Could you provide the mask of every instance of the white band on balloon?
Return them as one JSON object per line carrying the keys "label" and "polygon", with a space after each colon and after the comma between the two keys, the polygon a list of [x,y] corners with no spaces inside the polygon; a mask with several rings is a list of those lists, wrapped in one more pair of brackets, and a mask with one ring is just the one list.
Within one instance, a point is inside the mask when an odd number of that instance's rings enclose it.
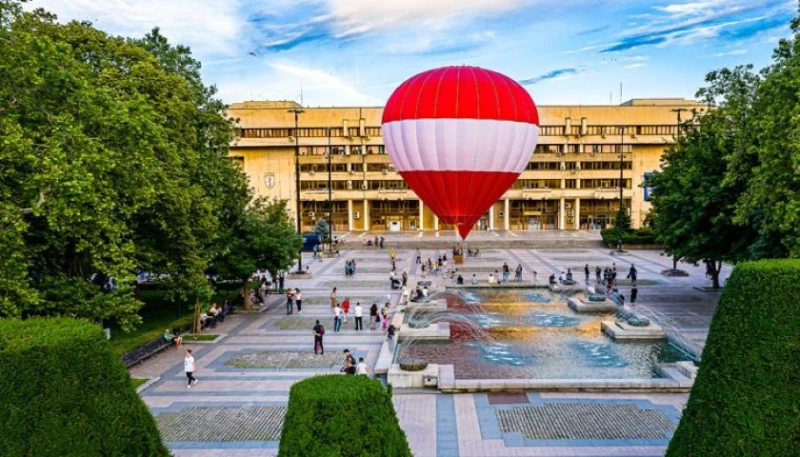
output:
{"label": "white band on balloon", "polygon": [[441,119],[416,119],[388,122],[382,126],[384,143],[391,160],[398,171],[475,171],[520,173],[524,170],[537,144],[539,129],[537,125],[512,121],[445,118]]}

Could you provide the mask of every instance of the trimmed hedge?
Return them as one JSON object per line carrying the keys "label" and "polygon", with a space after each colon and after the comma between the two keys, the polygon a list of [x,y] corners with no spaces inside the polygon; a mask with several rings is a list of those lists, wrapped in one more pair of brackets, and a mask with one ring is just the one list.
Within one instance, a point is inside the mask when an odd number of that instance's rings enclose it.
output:
{"label": "trimmed hedge", "polygon": [[[622,237],[623,245],[627,244],[638,245],[646,245],[657,244],[655,233],[649,228],[643,228],[623,232]],[[605,244],[609,246],[617,246],[617,232],[616,228],[601,229],[601,236]]]}
{"label": "trimmed hedge", "polygon": [[800,449],[800,260],[770,260],[738,264],[727,282],[713,318],[698,375],[685,411],[668,449],[667,457],[747,456],[770,457],[797,456]]}
{"label": "trimmed hedge", "polygon": [[0,455],[7,457],[28,456],[46,457],[53,456],[169,456],[169,452],[163,445],[153,417],[135,392],[127,371],[112,353],[101,329],[88,321],[64,318],[32,318],[26,320],[8,319],[0,320],[0,443]]}
{"label": "trimmed hedge", "polygon": [[290,391],[289,404],[280,440],[279,457],[335,456],[349,457],[366,456],[410,457],[411,453],[404,432],[400,429],[391,400],[391,396],[380,381],[363,376],[326,375],[309,378],[293,385]]}

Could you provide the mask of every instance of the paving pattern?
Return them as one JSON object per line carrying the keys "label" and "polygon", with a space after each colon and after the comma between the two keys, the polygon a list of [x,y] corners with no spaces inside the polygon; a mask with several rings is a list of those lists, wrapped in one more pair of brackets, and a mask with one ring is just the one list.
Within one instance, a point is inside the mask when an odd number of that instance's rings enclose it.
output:
{"label": "paving pattern", "polygon": [[[337,372],[345,347],[374,366],[385,335],[381,330],[354,332],[350,323],[339,333],[333,333],[329,296],[332,287],[338,287],[339,300],[348,295],[352,303],[383,303],[389,293],[394,307],[400,292],[388,289],[389,251],[393,235],[387,235],[386,250],[346,252],[347,244],[360,242],[355,234],[346,235],[341,257],[313,261],[308,254],[302,261],[312,269],[312,279],[288,280],[285,287],[299,287],[304,293],[303,315],[285,316],[285,297],[270,296],[267,308],[256,314],[232,314],[214,332],[228,335],[216,344],[184,344],[194,350],[199,384],[186,390],[182,351],[167,351],[131,369],[131,374],[155,379],[140,395],[151,409],[166,442],[176,457],[260,457],[277,455],[278,443],[291,385],[310,376]],[[442,394],[432,389],[394,390],[393,400],[401,427],[405,430],[415,457],[571,456],[576,457],[623,456],[663,456],[688,394],[543,393],[505,394]],[[702,267],[681,264],[691,275],[684,278],[663,278],[659,271],[671,267],[671,259],[655,251],[635,251],[627,256],[610,256],[608,250],[598,249],[490,249],[479,258],[465,258],[464,271],[492,271],[506,262],[513,267],[522,264],[526,281],[533,278],[531,272],[538,271],[538,284],[546,283],[548,275],[588,262],[605,267],[615,262],[624,273],[633,262],[639,270],[640,281],[654,281],[652,286],[640,289],[636,310],[657,319],[698,351],[702,349],[718,293],[696,290],[707,284]],[[409,271],[411,288],[421,279],[413,249],[398,250],[397,269]],[[326,356],[314,355],[311,328],[316,318],[326,324]],[[598,236],[587,232],[538,233],[534,236],[586,239]],[[366,268],[350,278],[343,277],[345,260],[354,259]],[[447,250],[425,248],[422,244],[420,253],[423,259],[434,259]],[[518,234],[485,232],[471,237],[514,239]],[[454,284],[455,280],[429,275],[435,289]],[[455,238],[445,232],[438,240]],[[623,293],[629,297],[629,286],[621,286]],[[425,232],[419,241],[435,237]]]}
{"label": "paving pattern", "polygon": [[156,416],[156,421],[164,441],[173,442],[236,442],[259,441],[277,441],[280,436],[287,407],[257,406],[244,407],[191,407],[178,412],[167,412]]}
{"label": "paving pattern", "polygon": [[552,439],[575,440],[600,439],[665,439],[674,431],[675,426],[661,411],[640,409],[634,405],[624,404],[592,404],[553,403],[541,405],[518,407],[511,409],[496,411],[502,432],[520,432],[528,439]]}
{"label": "paving pattern", "polygon": [[315,354],[307,352],[265,351],[248,353],[232,357],[224,364],[235,368],[250,369],[290,369],[313,368],[331,368],[341,364],[342,358],[342,354],[329,352],[325,354]]}

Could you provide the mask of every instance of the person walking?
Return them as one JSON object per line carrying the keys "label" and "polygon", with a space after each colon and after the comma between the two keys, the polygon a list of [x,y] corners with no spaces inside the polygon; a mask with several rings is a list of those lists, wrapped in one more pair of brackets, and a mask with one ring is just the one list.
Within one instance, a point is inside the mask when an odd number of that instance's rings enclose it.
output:
{"label": "person walking", "polygon": [[290,287],[286,292],[286,314],[288,315],[292,315],[294,306],[294,293]]}
{"label": "person walking", "polygon": [[598,283],[598,285],[601,281],[601,270],[600,266],[596,266],[595,271],[596,283]]}
{"label": "person walking", "polygon": [[421,264],[422,262],[421,257],[421,253],[418,247],[416,250],[416,261],[415,259],[416,264]]}
{"label": "person walking", "polygon": [[515,281],[522,281],[523,267],[519,263],[518,265],[515,271]]}
{"label": "person walking", "polygon": [[363,311],[362,307],[359,302],[357,302],[354,309],[355,327],[356,330],[363,330]]}
{"label": "person walking", "polygon": [[590,270],[588,263],[586,264],[585,265],[584,271],[585,273],[585,282],[587,283],[589,282]]}
{"label": "person walking", "polygon": [[334,332],[339,332],[341,328],[342,320],[342,310],[338,303],[334,309]]}
{"label": "person walking", "polygon": [[638,296],[638,290],[635,284],[634,285],[631,290],[631,296],[630,294],[631,301],[631,305],[635,304]]}
{"label": "person walking", "polygon": [[350,309],[350,302],[348,297],[346,297],[343,301],[341,305],[342,312],[343,318],[343,323],[347,324],[348,320],[348,316]]}
{"label": "person walking", "polygon": [[316,354],[320,353],[324,355],[323,337],[325,333],[325,329],[318,319],[316,320],[316,324],[313,328],[314,342],[314,353]]}
{"label": "person walking", "polygon": [[331,309],[335,308],[338,303],[337,296],[337,289],[338,288],[334,287],[330,295],[330,305]]}
{"label": "person walking", "polygon": [[184,365],[184,369],[187,379],[187,389],[190,389],[192,385],[196,385],[198,381],[194,376],[195,368],[195,360],[192,354],[192,349],[187,349],[185,354]]}
{"label": "person walking", "polygon": [[382,308],[381,313],[381,317],[382,327],[385,331],[386,329],[388,324],[389,318],[389,311],[390,303],[386,302],[385,306]]}
{"label": "person walking", "polygon": [[370,309],[370,329],[374,331],[377,327],[377,323],[379,318],[378,315],[378,308],[376,303],[373,303]]}
{"label": "person walking", "polygon": [[299,288],[295,288],[294,298],[296,307],[298,314],[302,314],[302,296],[301,292]]}
{"label": "person walking", "polygon": [[408,273],[405,269],[402,274],[402,286],[407,286],[408,277]]}
{"label": "person walking", "polygon": [[638,271],[632,263],[627,276],[631,281],[632,284],[635,288],[638,275]]}

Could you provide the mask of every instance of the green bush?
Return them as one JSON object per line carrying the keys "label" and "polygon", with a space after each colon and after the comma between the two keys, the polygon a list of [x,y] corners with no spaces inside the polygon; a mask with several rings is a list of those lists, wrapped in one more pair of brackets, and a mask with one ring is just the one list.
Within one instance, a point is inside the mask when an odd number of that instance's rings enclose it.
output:
{"label": "green bush", "polygon": [[309,378],[293,385],[290,391],[289,404],[280,440],[279,457],[334,456],[352,457],[361,456],[385,456],[410,457],[411,453],[404,432],[400,429],[391,400],[391,396],[379,381],[362,376],[327,375]]}
{"label": "green bush", "polygon": [[28,456],[44,457],[53,456],[168,456],[169,452],[162,443],[154,419],[133,388],[128,373],[117,357],[113,356],[104,335],[98,326],[87,321],[64,318],[32,318],[26,320],[8,319],[0,320],[0,441],[0,455],[7,457]]}
{"label": "green bush", "polygon": [[667,457],[747,456],[770,457],[797,456],[800,448],[800,289],[800,260],[768,260],[738,264],[727,282],[713,318],[698,375],[685,411],[667,452]]}
{"label": "green bush", "polygon": [[[636,245],[646,245],[657,244],[655,233],[649,228],[629,230],[622,233],[622,237],[623,245],[629,244]],[[601,229],[601,236],[605,244],[609,246],[615,247],[617,244],[618,237],[616,228]]]}

